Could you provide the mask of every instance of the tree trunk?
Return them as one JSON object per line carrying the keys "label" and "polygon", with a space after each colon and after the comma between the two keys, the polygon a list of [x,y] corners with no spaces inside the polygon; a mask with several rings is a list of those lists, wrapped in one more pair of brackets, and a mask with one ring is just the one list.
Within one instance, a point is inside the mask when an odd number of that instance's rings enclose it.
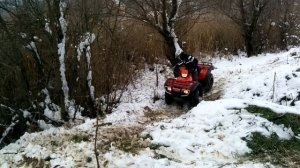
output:
{"label": "tree trunk", "polygon": [[244,41],[245,41],[246,50],[247,56],[247,57],[251,57],[253,54],[253,46],[252,41],[253,37],[252,39],[252,34],[253,33],[249,32],[247,33],[246,33]]}
{"label": "tree trunk", "polygon": [[176,57],[175,52],[176,54],[176,48],[174,42],[174,38],[168,34],[162,34],[166,43],[166,56],[167,58],[173,66],[176,64],[175,57]]}
{"label": "tree trunk", "polygon": [[58,44],[62,43],[62,41],[64,37],[63,31],[61,27],[60,20],[61,15],[60,12],[60,0],[55,0],[53,1],[47,0],[47,6],[49,11],[49,15],[50,23],[49,25],[51,30],[52,30],[52,34],[49,34],[49,41],[50,43],[49,50],[52,60],[52,66],[50,70],[51,74],[50,76],[52,85],[52,88],[47,88],[52,96],[50,97],[53,97],[53,102],[61,107],[61,117],[64,121],[68,120],[69,116],[66,110],[65,101],[65,94],[62,88],[63,88],[63,83],[61,79],[60,63],[58,49]]}
{"label": "tree trunk", "polygon": [[172,0],[171,10],[168,15],[168,7],[167,2],[168,1],[164,0],[162,2],[162,19],[163,23],[162,24],[162,28],[160,31],[165,40],[167,45],[166,54],[167,58],[173,66],[176,64],[176,58],[182,51],[182,50],[178,43],[178,40],[175,33],[175,26],[176,18],[178,13],[178,9],[179,5],[178,0]]}

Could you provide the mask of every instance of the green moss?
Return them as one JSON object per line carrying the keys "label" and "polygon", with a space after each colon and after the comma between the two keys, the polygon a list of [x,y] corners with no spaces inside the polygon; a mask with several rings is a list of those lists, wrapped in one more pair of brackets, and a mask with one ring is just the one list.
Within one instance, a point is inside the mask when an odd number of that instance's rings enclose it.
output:
{"label": "green moss", "polygon": [[29,157],[23,156],[23,163],[22,163],[18,166],[23,167],[27,167],[42,168],[50,168],[50,165],[48,160],[44,159],[40,159]]}
{"label": "green moss", "polygon": [[79,143],[83,141],[85,141],[83,142],[89,141],[89,136],[88,135],[80,134],[76,134],[71,137],[71,141],[76,142],[74,143]]}
{"label": "green moss", "polygon": [[272,111],[271,109],[257,106],[251,105],[246,108],[247,111],[251,113],[256,113],[261,114],[261,117],[263,117],[272,122],[278,125],[282,124],[286,127],[291,128],[295,134],[296,135],[300,134],[300,116],[295,114],[287,113],[283,114],[279,114]]}
{"label": "green moss", "polygon": [[[295,165],[300,165],[300,140],[293,136],[290,140],[281,140],[274,132],[270,137],[266,137],[258,133],[253,133],[251,140],[247,140],[247,144],[249,148],[253,151],[245,156],[248,157],[252,160],[256,160],[262,162],[269,162],[275,165],[286,167],[298,167]],[[279,114],[272,111],[271,109],[257,106],[248,106],[246,109],[248,112],[260,114],[262,118],[263,117],[272,122],[276,124],[282,124],[286,127],[291,128],[296,135],[300,134],[300,116],[295,114],[286,113],[284,114]]]}
{"label": "green moss", "polygon": [[251,140],[248,140],[247,144],[249,148],[253,151],[245,156],[250,157],[251,160],[257,160],[263,162],[269,162],[276,165],[280,165],[286,167],[290,167],[294,165],[300,165],[300,141],[294,137],[289,140],[281,140],[276,134],[272,134],[270,137],[266,137],[262,135],[259,133],[253,133]]}
{"label": "green moss", "polygon": [[134,142],[125,140],[123,141],[118,145],[117,146],[119,149],[125,152],[129,153],[136,154],[141,150],[145,148],[146,147],[141,144],[137,142]]}

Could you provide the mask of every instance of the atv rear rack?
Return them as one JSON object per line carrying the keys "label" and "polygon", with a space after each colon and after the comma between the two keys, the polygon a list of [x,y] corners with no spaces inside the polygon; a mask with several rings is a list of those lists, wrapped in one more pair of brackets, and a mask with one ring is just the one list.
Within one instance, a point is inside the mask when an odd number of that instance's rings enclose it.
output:
{"label": "atv rear rack", "polygon": [[212,69],[216,69],[215,68],[212,63],[208,62],[202,62],[198,63],[198,65],[207,66],[210,68],[208,69],[214,70]]}

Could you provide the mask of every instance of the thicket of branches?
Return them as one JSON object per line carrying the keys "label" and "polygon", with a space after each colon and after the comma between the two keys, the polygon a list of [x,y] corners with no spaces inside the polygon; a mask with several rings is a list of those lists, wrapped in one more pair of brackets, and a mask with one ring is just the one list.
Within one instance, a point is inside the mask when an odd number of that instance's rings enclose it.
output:
{"label": "thicket of branches", "polygon": [[58,126],[71,119],[75,119],[79,113],[89,117],[96,117],[97,114],[104,115],[111,112],[118,103],[125,87],[134,77],[135,72],[146,63],[161,63],[167,60],[174,65],[174,58],[183,50],[198,56],[200,52],[212,53],[216,52],[235,53],[239,50],[247,52],[248,56],[267,51],[273,51],[285,49],[291,45],[298,45],[300,41],[299,36],[299,0],[276,0],[272,1],[262,0],[162,0],[125,0],[121,1],[105,0],[5,0],[0,2],[0,147],[19,137],[26,131],[36,131],[46,123]]}
{"label": "thicket of branches", "polygon": [[299,0],[284,0],[286,1],[278,0],[271,1],[265,0],[234,0],[228,1],[224,0],[220,0],[217,7],[219,11],[230,19],[240,30],[244,43],[243,43],[248,56],[250,56],[264,52],[276,49],[286,49],[290,45],[295,45],[299,44]]}

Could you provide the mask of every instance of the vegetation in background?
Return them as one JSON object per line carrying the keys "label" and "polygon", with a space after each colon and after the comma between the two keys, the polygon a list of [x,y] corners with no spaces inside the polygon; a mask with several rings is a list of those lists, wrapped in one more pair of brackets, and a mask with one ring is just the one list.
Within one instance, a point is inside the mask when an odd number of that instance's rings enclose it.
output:
{"label": "vegetation in background", "polygon": [[243,44],[245,47],[246,52],[249,57],[253,55],[259,54],[265,51],[278,48],[281,49],[286,49],[290,45],[296,44],[295,42],[299,44],[299,38],[295,38],[299,32],[299,26],[298,28],[299,20],[298,14],[299,9],[298,0],[288,0],[284,1],[278,0],[271,1],[265,0],[234,0],[229,2],[225,0],[218,0],[218,9],[221,13],[229,18],[236,26],[240,31],[244,41]]}

